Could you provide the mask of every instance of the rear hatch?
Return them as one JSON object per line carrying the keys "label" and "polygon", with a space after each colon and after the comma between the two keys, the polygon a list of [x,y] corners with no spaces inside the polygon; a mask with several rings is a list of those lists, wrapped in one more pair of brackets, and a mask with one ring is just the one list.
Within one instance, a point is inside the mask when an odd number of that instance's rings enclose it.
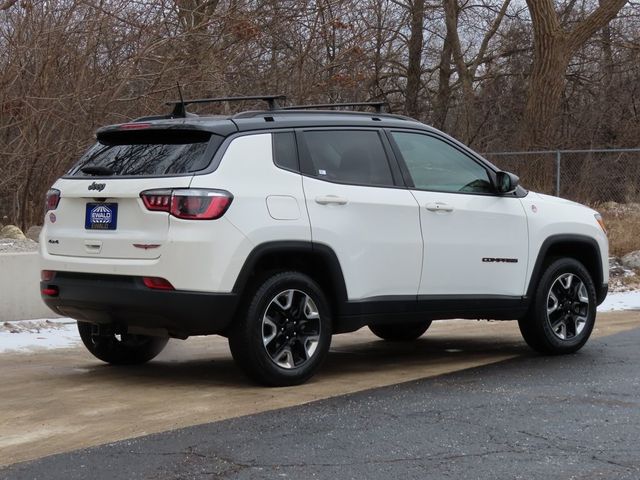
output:
{"label": "rear hatch", "polygon": [[140,196],[142,191],[182,188],[189,187],[194,173],[207,167],[223,138],[209,132],[184,130],[135,128],[135,130],[111,131],[98,136],[98,141],[63,178],[53,186],[61,192],[57,208],[48,211],[45,218],[45,239],[47,251],[52,255],[120,259],[158,259],[162,254],[162,248],[167,240],[169,225],[169,212],[147,210]]}

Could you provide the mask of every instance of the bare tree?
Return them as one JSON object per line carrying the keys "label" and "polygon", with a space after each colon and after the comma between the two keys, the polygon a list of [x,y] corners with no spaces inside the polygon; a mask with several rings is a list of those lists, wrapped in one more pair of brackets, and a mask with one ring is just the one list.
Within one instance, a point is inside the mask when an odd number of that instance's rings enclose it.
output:
{"label": "bare tree", "polygon": [[[461,136],[464,141],[472,144],[476,134],[477,113],[474,85],[479,67],[486,62],[489,44],[497,32],[512,0],[504,0],[497,13],[492,20],[490,25],[483,37],[475,54],[470,59],[466,60],[458,30],[459,15],[461,8],[457,0],[444,0],[446,33],[441,60],[441,68],[446,68],[441,77],[442,82],[449,82],[450,72],[449,66],[442,65],[443,60],[447,58],[453,59],[458,78],[462,91],[463,111]],[[441,84],[439,90],[440,95],[445,95],[450,88]],[[444,99],[439,100],[444,103]]]}
{"label": "bare tree", "polygon": [[603,0],[595,10],[585,18],[577,22],[568,30],[562,26],[560,17],[552,0],[526,0],[530,12],[534,35],[534,55],[522,131],[522,141],[524,145],[539,146],[549,144],[549,140],[555,137],[554,130],[556,115],[560,105],[565,83],[565,76],[569,62],[574,54],[599,30],[608,24],[619,12],[627,0]]}
{"label": "bare tree", "polygon": [[409,0],[408,6],[410,13],[410,35],[408,45],[407,79],[405,101],[405,111],[408,116],[417,117],[421,114],[418,102],[420,86],[422,78],[423,27],[425,16],[425,0]]}
{"label": "bare tree", "polygon": [[[431,2],[422,0],[51,0],[47,2],[0,0],[0,139],[0,217],[6,215],[23,226],[41,222],[42,199],[49,186],[67,170],[92,141],[97,126],[125,121],[142,115],[166,113],[165,101],[176,99],[176,81],[180,82],[186,96],[230,95],[260,93],[285,93],[292,103],[381,99],[389,102],[393,111],[408,113],[472,144],[479,151],[517,148],[518,136],[526,145],[557,146],[559,136],[566,147],[613,146],[637,146],[640,135],[640,19],[638,2],[617,0],[530,0],[527,8],[521,1],[493,0]],[[192,107],[195,113],[232,113],[231,106]]]}

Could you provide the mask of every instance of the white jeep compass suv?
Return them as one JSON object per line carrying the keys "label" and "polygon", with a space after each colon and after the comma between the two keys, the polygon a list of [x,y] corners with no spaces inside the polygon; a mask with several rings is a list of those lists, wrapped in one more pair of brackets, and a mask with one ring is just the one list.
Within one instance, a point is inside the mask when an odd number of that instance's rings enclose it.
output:
{"label": "white jeep compass suv", "polygon": [[186,113],[185,105],[220,99],[177,102],[172,115],[151,117],[99,129],[96,143],[48,193],[44,228],[41,237],[42,275],[41,290],[44,301],[54,312],[77,319],[81,338],[92,355],[111,364],[136,364],[152,360],[171,338],[216,334],[226,336],[236,363],[255,381],[274,386],[298,384],[313,376],[328,353],[332,335],[369,327],[379,338],[396,341],[413,340],[425,333],[432,320],[453,318],[517,320],[526,343],[539,352],[557,354],[574,352],[584,346],[594,327],[596,308],[606,296],[608,281],[608,242],[599,214],[585,206],[523,189],[515,175],[502,171],[454,139],[413,119],[389,114],[279,107],[276,97],[254,97],[270,102],[269,110],[244,112],[231,116],[199,117]]}

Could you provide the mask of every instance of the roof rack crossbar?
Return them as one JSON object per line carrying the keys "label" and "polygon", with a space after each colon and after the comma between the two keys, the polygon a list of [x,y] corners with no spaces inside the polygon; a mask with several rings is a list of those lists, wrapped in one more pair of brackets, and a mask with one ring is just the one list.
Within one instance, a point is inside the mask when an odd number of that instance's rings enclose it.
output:
{"label": "roof rack crossbar", "polygon": [[286,95],[259,95],[257,96],[248,96],[226,97],[195,99],[182,100],[167,102],[165,105],[174,106],[172,114],[173,117],[185,117],[186,113],[186,106],[193,104],[217,103],[237,101],[243,101],[260,100],[266,102],[269,110],[276,110],[281,108],[279,102],[286,99]]}
{"label": "roof rack crossbar", "polygon": [[281,110],[290,110],[311,109],[332,108],[355,107],[373,107],[376,113],[384,113],[383,110],[384,107],[388,107],[388,103],[384,102],[348,102],[346,103],[320,104],[301,105],[282,107]]}

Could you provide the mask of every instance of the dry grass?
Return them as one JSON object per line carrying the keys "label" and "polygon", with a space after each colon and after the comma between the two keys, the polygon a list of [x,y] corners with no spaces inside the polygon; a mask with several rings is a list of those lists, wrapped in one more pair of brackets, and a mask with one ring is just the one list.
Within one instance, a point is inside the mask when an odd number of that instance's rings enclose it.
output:
{"label": "dry grass", "polygon": [[636,250],[640,250],[640,204],[635,203],[625,204],[619,204],[612,202],[608,202],[595,208],[602,214],[607,229],[610,245],[610,255],[619,257]]}

